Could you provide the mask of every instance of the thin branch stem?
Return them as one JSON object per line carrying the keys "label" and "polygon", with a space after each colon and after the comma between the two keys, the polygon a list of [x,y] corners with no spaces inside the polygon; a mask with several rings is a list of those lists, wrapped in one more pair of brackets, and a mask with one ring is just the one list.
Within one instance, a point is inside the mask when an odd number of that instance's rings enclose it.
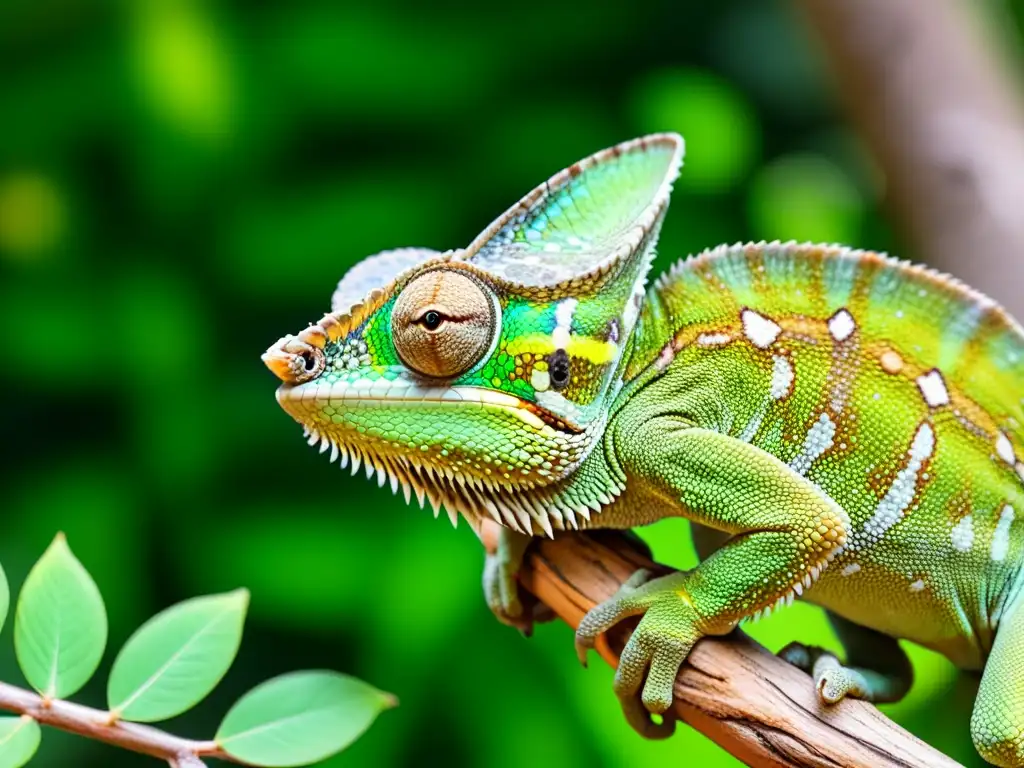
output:
{"label": "thin branch stem", "polygon": [[112,722],[110,713],[71,702],[60,700],[47,700],[36,694],[0,681],[0,709],[31,717],[41,724],[46,725],[114,746],[161,759],[178,768],[197,768],[204,765],[200,757],[210,757],[231,762],[238,762],[219,748],[216,742],[185,739],[146,725],[117,721]]}
{"label": "thin branch stem", "polygon": [[[871,704],[849,698],[834,706],[823,706],[810,677],[737,631],[724,638],[708,637],[696,644],[676,680],[674,712],[685,721],[748,765],[799,768],[955,768],[956,763],[892,722]],[[520,576],[522,586],[575,629],[586,611],[614,594],[620,586],[638,567],[668,572],[644,556],[628,538],[614,532],[602,531],[584,534],[563,534],[552,540],[538,541],[529,551]],[[620,626],[597,644],[598,653],[613,667],[618,663],[618,651],[624,644],[625,627]],[[478,532],[488,550],[492,552],[497,538],[497,525],[487,521]],[[567,661],[574,655],[567,648]]]}
{"label": "thin branch stem", "polygon": [[200,759],[193,755],[186,755],[173,759],[169,761],[171,768],[203,768],[206,764]]}

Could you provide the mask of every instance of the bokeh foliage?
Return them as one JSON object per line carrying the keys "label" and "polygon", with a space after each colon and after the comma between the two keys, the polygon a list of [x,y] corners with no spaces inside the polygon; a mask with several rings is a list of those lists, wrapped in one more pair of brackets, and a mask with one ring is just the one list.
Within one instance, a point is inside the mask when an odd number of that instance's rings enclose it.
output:
{"label": "bokeh foliage", "polygon": [[[884,183],[840,117],[812,47],[786,4],[759,0],[712,3],[661,0],[625,5],[526,0],[515,4],[301,2],[6,0],[0,4],[0,324],[4,511],[0,555],[15,589],[56,530],[65,530],[105,596],[114,646],[147,616],[190,595],[249,587],[254,596],[242,655],[211,699],[173,724],[175,732],[205,734],[232,700],[260,680],[299,667],[337,668],[398,694],[403,706],[330,765],[550,765],[634,766],[658,759],[697,765],[734,765],[722,751],[691,731],[659,745],[639,742],[618,715],[609,669],[577,667],[567,627],[545,626],[528,642],[489,618],[480,594],[481,551],[464,525],[458,532],[317,458],[273,400],[274,383],[258,356],[274,339],[319,317],[341,272],[365,254],[404,244],[446,248],[467,243],[494,215],[552,172],[596,149],[643,132],[676,129],[688,138],[688,158],[664,231],[657,269],[706,246],[748,238],[813,238],[905,252],[877,207]],[[918,682],[908,701],[887,709],[898,721],[962,761],[977,764],[967,733],[974,682],[932,654],[915,651]],[[152,763],[49,732],[35,765],[129,766]],[[752,628],[773,649],[794,638],[835,646],[819,611],[800,605]],[[684,524],[670,521],[645,532],[661,559],[683,565],[692,557]],[[0,645],[0,679],[19,681],[11,651]],[[89,686],[83,698],[102,703],[103,687]]]}

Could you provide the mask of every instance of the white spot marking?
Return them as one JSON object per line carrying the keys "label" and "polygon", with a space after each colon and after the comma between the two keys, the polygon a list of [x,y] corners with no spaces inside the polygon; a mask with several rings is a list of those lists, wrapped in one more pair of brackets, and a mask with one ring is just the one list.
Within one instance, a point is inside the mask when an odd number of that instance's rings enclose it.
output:
{"label": "white spot marking", "polygon": [[973,520],[971,514],[963,518],[952,528],[951,535],[952,544],[955,549],[960,552],[966,552],[970,550],[974,542]]}
{"label": "white spot marking", "polygon": [[675,351],[672,344],[670,343],[663,347],[655,363],[657,370],[663,370],[669,366],[675,357]]}
{"label": "white spot marking", "polygon": [[541,392],[548,390],[550,386],[550,377],[548,372],[534,369],[531,375],[531,384],[536,391]]}
{"label": "white spot marking", "polygon": [[835,340],[841,342],[846,340],[853,334],[856,329],[856,324],[851,314],[845,309],[841,309],[832,316],[828,322],[828,327],[831,334]]}
{"label": "white spot marking", "polygon": [[570,341],[570,333],[571,325],[574,313],[578,304],[577,300],[573,298],[567,298],[557,304],[555,311],[555,316],[556,326],[552,333],[552,337],[553,343],[556,349],[566,349]]}
{"label": "white spot marking", "polygon": [[1008,464],[1012,466],[1016,465],[1016,457],[1013,446],[1005,433],[1000,432],[996,441],[996,452],[999,457]]}
{"label": "white spot marking", "polygon": [[941,373],[937,368],[932,370],[918,377],[916,381],[925,401],[931,408],[935,408],[949,404],[950,400],[948,391],[943,377]]}
{"label": "white spot marking", "polygon": [[1016,466],[1016,470],[1018,475],[1022,482],[1024,482],[1024,462],[1018,462]]}
{"label": "white spot marking", "polygon": [[762,425],[770,400],[766,399],[758,411],[751,419],[738,437],[742,442],[750,443],[756,435]]}
{"label": "white spot marking", "polygon": [[922,579],[918,579],[910,584],[909,588],[911,592],[917,592],[922,591],[925,587],[925,583]]}
{"label": "white spot marking", "polygon": [[727,334],[719,333],[713,333],[709,334],[700,334],[697,339],[697,344],[702,347],[712,347],[721,346],[727,344],[731,341],[731,337]]}
{"label": "white spot marking", "polygon": [[573,298],[567,298],[557,304],[555,312],[556,325],[568,327],[571,323],[575,310],[578,304],[577,300]]}
{"label": "white spot marking", "polygon": [[935,448],[935,434],[930,424],[926,422],[921,424],[916,433],[909,451],[909,460],[907,466],[898,472],[888,492],[879,503],[872,517],[865,523],[861,536],[871,542],[879,541],[890,528],[900,521],[915,497],[918,477],[924,462],[933,455]]}
{"label": "white spot marking", "polygon": [[781,333],[782,329],[777,323],[749,309],[744,309],[741,314],[741,318],[746,336],[758,348],[765,349],[772,345]]}
{"label": "white spot marking", "polygon": [[1009,534],[1011,526],[1015,518],[1015,513],[1013,509],[1010,505],[1006,505],[1003,509],[1001,513],[992,539],[990,553],[991,559],[998,562],[1004,560],[1008,552],[1010,540]]}
{"label": "white spot marking", "polygon": [[773,400],[780,400],[786,397],[789,393],[794,380],[795,374],[792,366],[786,358],[778,355],[773,357],[773,370],[771,382],[770,395]]}
{"label": "white spot marking", "polygon": [[836,425],[827,414],[822,413],[819,418],[810,428],[805,439],[800,453],[790,462],[790,466],[801,475],[806,475],[814,461],[818,459],[833,446],[836,429]]}
{"label": "white spot marking", "polygon": [[849,564],[842,569],[841,574],[843,576],[849,576],[861,571],[861,565],[855,562]]}

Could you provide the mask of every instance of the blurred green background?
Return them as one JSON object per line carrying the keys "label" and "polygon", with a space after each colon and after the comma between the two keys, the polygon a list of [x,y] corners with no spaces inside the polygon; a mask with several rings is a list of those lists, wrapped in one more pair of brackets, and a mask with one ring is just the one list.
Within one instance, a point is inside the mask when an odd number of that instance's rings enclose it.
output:
{"label": "blurred green background", "polygon": [[[754,0],[712,3],[660,0],[617,6],[586,2],[493,4],[384,0],[359,7],[330,2],[101,2],[97,0],[3,0],[0,4],[0,355],[3,516],[0,556],[15,589],[56,531],[63,530],[106,596],[114,648],[146,617],[177,599],[245,585],[253,591],[251,614],[240,658],[214,696],[169,728],[186,735],[210,737],[227,705],[255,683],[282,671],[319,666],[350,672],[400,696],[401,704],[331,766],[468,765],[734,765],[734,759],[686,728],[668,743],[642,743],[620,718],[607,667],[579,668],[566,626],[544,625],[529,642],[491,619],[480,594],[481,550],[465,525],[457,531],[318,458],[274,401],[275,381],[258,359],[269,343],[321,316],[338,276],[363,255],[403,244],[447,248],[466,244],[489,220],[549,174],[597,149],[644,132],[676,129],[687,137],[688,159],[665,227],[657,270],[702,247],[751,237],[840,241],[906,253],[878,209],[882,181],[840,115],[807,33],[785,3]],[[967,732],[974,683],[936,655],[914,650],[919,681],[906,701],[885,711],[905,726],[963,762],[978,765]],[[156,763],[47,730],[36,766],[142,766]],[[836,646],[818,609],[800,605],[750,629],[774,650],[793,638]],[[684,522],[672,521],[644,532],[661,560],[683,565],[693,558]],[[0,680],[19,682],[8,631],[0,641]],[[102,706],[102,673],[80,699]]]}

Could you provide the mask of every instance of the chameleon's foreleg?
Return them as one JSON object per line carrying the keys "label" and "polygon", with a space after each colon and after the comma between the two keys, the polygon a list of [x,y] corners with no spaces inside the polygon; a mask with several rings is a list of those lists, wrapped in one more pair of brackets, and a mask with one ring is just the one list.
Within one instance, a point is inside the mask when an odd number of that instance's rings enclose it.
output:
{"label": "chameleon's foreleg", "polygon": [[987,661],[971,719],[971,733],[974,744],[979,753],[986,761],[1005,768],[1022,768],[1024,764],[1024,595],[1016,600],[1016,604],[1000,622],[993,647]]}
{"label": "chameleon's foreleg", "polygon": [[829,611],[828,617],[846,652],[847,665],[843,665],[834,654],[824,649],[795,642],[780,651],[780,656],[811,674],[821,698],[825,703],[836,703],[846,696],[858,698],[878,703],[899,701],[906,694],[912,683],[913,676],[911,662],[896,639],[849,621]]}
{"label": "chameleon's foreleg", "polygon": [[517,576],[531,537],[503,527],[499,530],[496,552],[486,554],[483,575],[483,585],[486,602],[493,613],[502,623],[518,628],[527,634],[532,627],[532,618],[525,613],[520,595]]}
{"label": "chameleon's foreleg", "polygon": [[[614,687],[630,723],[644,735],[663,735],[651,727],[647,712],[662,713],[672,704],[673,684],[680,665],[700,636],[726,634],[742,619],[789,599],[813,581],[845,543],[849,525],[848,516],[814,486],[771,455],[748,444],[668,417],[659,417],[618,434],[615,450],[630,480],[642,484],[666,500],[678,500],[677,512],[695,521],[734,534],[728,542],[691,572],[673,574],[624,591],[587,613],[577,631],[577,647],[583,651],[592,646],[598,636],[626,616],[645,614],[621,654]],[[601,519],[601,525],[628,527],[629,520]]]}

